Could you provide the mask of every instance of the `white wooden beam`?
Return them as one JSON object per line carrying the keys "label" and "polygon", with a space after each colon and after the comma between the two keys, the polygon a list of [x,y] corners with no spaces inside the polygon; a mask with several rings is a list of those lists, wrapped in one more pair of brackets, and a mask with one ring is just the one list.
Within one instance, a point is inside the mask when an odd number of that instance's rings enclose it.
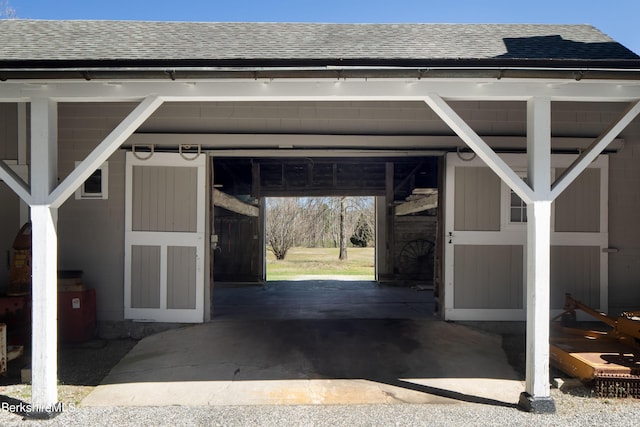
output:
{"label": "white wooden beam", "polygon": [[92,173],[104,163],[121,145],[130,136],[139,128],[139,126],[151,116],[163,102],[158,96],[151,95],[144,99],[81,163],[80,163],[50,195],[49,200],[49,204],[53,207],[58,208],[87,180]]}
{"label": "white wooden beam", "polygon": [[629,102],[640,99],[640,83],[633,81],[624,81],[540,79],[445,78],[431,79],[403,78],[388,79],[362,78],[357,79],[309,78],[293,79],[248,79],[154,80],[134,81],[113,79],[109,81],[64,81],[58,80],[21,82],[17,81],[4,81],[0,87],[0,100],[4,102],[20,102],[35,96],[49,96],[60,102],[105,102],[140,101],[152,93],[172,102],[211,101],[384,101],[421,101],[432,92],[448,100],[482,100],[525,101],[532,96],[550,97],[553,101],[614,102]]}
{"label": "white wooden beam", "polygon": [[622,113],[619,118],[606,129],[576,160],[554,183],[552,189],[552,199],[557,198],[597,157],[640,113],[640,100],[629,105]]}
{"label": "white wooden beam", "polygon": [[425,101],[433,110],[496,174],[522,199],[526,202],[530,202],[535,198],[532,190],[492,149],[439,95],[434,93],[428,96]]}
{"label": "white wooden beam", "polygon": [[7,165],[4,161],[0,161],[0,180],[5,182],[18,196],[22,200],[28,203],[31,201],[31,196],[29,186]]}
{"label": "white wooden beam", "polygon": [[528,182],[535,195],[535,200],[550,200],[551,178],[551,102],[549,97],[536,97],[527,101],[527,157],[528,161],[527,176]]}
{"label": "white wooden beam", "polygon": [[32,412],[44,413],[49,412],[49,408],[57,403],[57,233],[56,229],[57,211],[46,203],[50,192],[57,182],[57,104],[49,98],[32,99],[31,108],[31,168],[32,198],[31,202],[32,244]]}

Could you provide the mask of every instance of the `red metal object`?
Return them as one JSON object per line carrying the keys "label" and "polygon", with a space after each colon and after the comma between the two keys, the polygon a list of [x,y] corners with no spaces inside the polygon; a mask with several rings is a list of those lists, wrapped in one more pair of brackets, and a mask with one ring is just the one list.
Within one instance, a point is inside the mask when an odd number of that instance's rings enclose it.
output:
{"label": "red metal object", "polygon": [[81,343],[89,340],[95,335],[96,327],[96,295],[94,289],[87,289],[83,291],[58,292],[58,330],[59,340],[64,343]]}

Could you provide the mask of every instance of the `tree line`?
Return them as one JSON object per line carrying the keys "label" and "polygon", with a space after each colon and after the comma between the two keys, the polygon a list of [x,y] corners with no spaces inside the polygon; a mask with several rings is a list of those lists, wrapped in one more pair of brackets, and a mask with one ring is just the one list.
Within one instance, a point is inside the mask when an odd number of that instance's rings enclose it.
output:
{"label": "tree line", "polygon": [[347,259],[347,249],[348,245],[364,247],[374,245],[375,235],[375,210],[373,197],[306,197],[302,198],[266,198],[266,234],[268,247],[274,254],[277,259],[285,259],[288,250],[294,247],[340,247],[339,260]]}

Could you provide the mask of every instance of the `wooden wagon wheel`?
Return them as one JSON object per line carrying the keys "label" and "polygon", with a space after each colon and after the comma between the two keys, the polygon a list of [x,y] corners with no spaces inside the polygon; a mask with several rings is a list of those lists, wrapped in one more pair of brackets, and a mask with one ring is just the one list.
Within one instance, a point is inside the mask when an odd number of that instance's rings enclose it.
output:
{"label": "wooden wagon wheel", "polygon": [[400,265],[400,273],[413,279],[424,279],[431,280],[433,275],[433,261],[434,243],[425,239],[416,239],[405,244],[400,253],[399,259]]}

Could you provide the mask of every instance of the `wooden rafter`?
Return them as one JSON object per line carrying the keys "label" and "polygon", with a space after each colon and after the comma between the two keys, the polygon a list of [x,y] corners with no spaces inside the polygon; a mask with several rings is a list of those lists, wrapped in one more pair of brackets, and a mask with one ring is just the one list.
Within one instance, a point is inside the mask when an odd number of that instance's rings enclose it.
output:
{"label": "wooden rafter", "polygon": [[214,188],[212,193],[214,206],[218,206],[236,213],[247,216],[256,217],[259,215],[259,209],[258,207],[244,202],[226,193]]}

